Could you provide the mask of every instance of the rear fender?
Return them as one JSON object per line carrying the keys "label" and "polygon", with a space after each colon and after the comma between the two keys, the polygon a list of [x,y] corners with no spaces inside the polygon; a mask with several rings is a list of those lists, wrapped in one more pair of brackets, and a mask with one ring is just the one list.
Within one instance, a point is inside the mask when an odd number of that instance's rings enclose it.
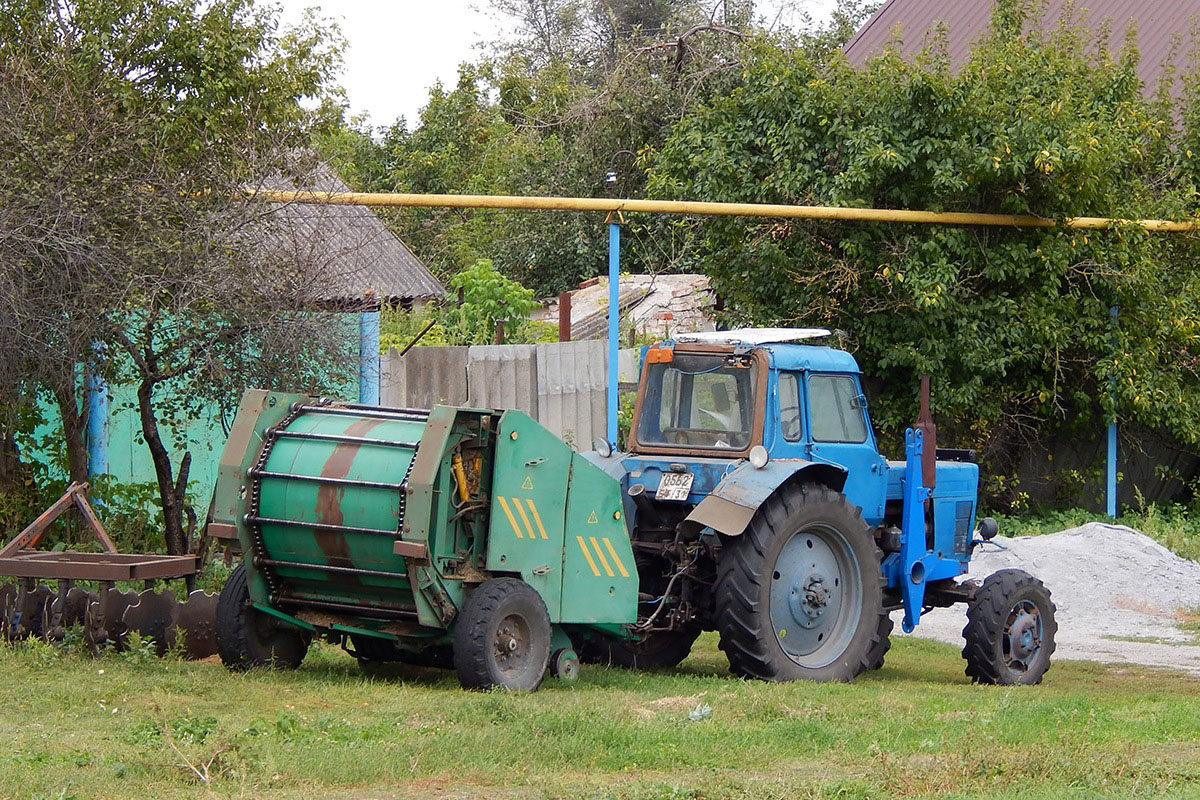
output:
{"label": "rear fender", "polygon": [[756,468],[748,462],[743,462],[725,477],[706,498],[695,507],[682,524],[691,527],[710,527],[723,534],[735,536],[743,532],[758,509],[780,486],[790,482],[814,482],[841,491],[846,481],[845,469],[826,463],[818,463],[800,459],[779,459],[770,461],[764,468]]}

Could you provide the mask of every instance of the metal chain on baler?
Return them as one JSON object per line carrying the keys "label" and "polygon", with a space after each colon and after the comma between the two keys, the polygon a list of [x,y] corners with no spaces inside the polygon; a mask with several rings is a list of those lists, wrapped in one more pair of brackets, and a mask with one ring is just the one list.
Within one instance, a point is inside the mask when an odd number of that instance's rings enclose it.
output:
{"label": "metal chain on baler", "polygon": [[[293,404],[288,414],[278,423],[267,431],[266,440],[254,465],[248,472],[251,483],[250,513],[244,518],[251,532],[251,559],[268,559],[262,534],[261,523],[253,520],[261,519],[261,475],[277,440],[279,431],[284,430],[304,412],[305,403],[298,402]],[[279,594],[280,585],[271,570],[260,570],[267,583],[269,595],[273,598]]]}

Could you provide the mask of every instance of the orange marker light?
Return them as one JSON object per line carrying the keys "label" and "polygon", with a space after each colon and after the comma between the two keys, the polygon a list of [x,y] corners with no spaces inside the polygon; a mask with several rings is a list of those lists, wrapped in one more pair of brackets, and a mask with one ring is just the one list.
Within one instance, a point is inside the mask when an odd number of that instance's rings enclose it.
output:
{"label": "orange marker light", "polygon": [[647,351],[646,358],[646,362],[650,364],[659,363],[670,363],[673,359],[673,350],[669,348],[655,348]]}

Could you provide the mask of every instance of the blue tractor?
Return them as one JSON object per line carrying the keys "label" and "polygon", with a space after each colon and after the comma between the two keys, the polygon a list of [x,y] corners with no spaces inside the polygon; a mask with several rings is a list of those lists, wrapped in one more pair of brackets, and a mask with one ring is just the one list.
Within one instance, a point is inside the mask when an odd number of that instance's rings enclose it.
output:
{"label": "blue tractor", "polygon": [[888,461],[877,446],[857,363],[848,352],[805,342],[829,334],[820,329],[752,329],[681,336],[645,350],[632,427],[624,453],[601,441],[585,457],[621,483],[639,581],[637,621],[623,630],[624,636],[590,637],[577,645],[582,660],[632,667],[668,667],[683,661],[701,631],[715,629],[735,675],[768,680],[849,681],[863,671],[881,666],[890,644],[894,612],[902,612],[902,629],[912,631],[930,608],[965,603],[967,608],[963,655],[972,681],[994,684],[1036,684],[1049,667],[1056,626],[1049,590],[1036,578],[1020,570],[1001,570],[979,583],[964,579],[973,549],[997,534],[994,519],[976,520],[979,472],[973,451],[937,449],[928,407],[928,382],[922,381],[922,414],[906,433],[904,460]]}

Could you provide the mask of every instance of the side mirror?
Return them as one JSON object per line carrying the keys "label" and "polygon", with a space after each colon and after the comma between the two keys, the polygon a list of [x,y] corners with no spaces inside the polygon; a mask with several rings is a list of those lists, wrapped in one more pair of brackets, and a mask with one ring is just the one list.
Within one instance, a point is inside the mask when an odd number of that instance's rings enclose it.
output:
{"label": "side mirror", "polygon": [[998,523],[994,518],[986,517],[980,521],[976,532],[979,538],[985,541],[990,541],[998,534]]}

